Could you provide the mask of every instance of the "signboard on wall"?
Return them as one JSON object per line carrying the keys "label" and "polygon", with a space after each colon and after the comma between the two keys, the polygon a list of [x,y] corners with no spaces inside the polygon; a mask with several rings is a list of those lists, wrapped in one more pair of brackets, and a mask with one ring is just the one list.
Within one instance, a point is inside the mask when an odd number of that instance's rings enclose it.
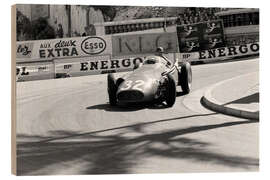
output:
{"label": "signboard on wall", "polygon": [[242,56],[249,55],[258,54],[259,52],[259,43],[251,43],[253,44],[248,44],[237,46],[224,47],[212,49],[189,53],[180,53],[180,59],[183,61],[190,61],[188,62],[197,61],[203,61],[214,60],[225,59],[229,58]]}
{"label": "signboard on wall", "polygon": [[132,70],[137,62],[143,62],[144,58],[144,57],[139,56],[129,57],[124,57],[117,59],[111,59],[110,56],[95,56],[97,57],[92,57],[80,58],[76,61],[72,60],[69,62],[60,62],[55,64],[55,72],[61,74],[65,73],[70,75],[73,76],[79,76],[86,75],[101,74],[107,72],[116,72]]}
{"label": "signboard on wall", "polygon": [[190,52],[194,52],[202,50],[212,49],[213,48],[224,47],[225,43],[224,42],[224,37],[222,21],[221,20],[217,20],[215,21],[205,22],[186,25],[177,26],[177,30],[179,45],[180,51],[181,53]]}
{"label": "signboard on wall", "polygon": [[[148,55],[139,54],[141,55],[125,56],[115,58],[111,58],[111,56],[107,55],[87,57],[67,60],[65,61],[56,61],[55,64],[55,70],[56,74],[67,74],[71,76],[77,76],[88,75],[101,74],[111,72],[118,72],[134,70],[133,69],[136,63],[143,62],[147,56]],[[175,54],[169,53],[171,54],[166,54],[166,55],[169,59],[173,59],[174,55]]]}
{"label": "signboard on wall", "polygon": [[111,41],[111,37],[109,36],[98,37],[94,36],[90,36],[88,37],[64,38],[60,39],[44,40],[17,42],[16,47],[16,62],[24,62],[43,61],[57,59],[71,58],[88,56],[103,55],[112,53]]}
{"label": "signboard on wall", "polygon": [[16,62],[24,62],[45,61],[59,59],[68,59],[80,57],[95,56],[106,55],[110,55],[114,58],[118,58],[124,56],[130,56],[146,54],[155,54],[157,47],[163,47],[166,53],[174,53],[179,52],[177,37],[176,31],[172,33],[164,33],[142,34],[125,35],[115,36],[91,36],[85,37],[67,38],[47,40],[26,41],[22,42],[17,42],[17,47]]}
{"label": "signboard on wall", "polygon": [[172,53],[179,52],[178,47],[177,35],[176,32],[172,32],[174,33],[163,33],[143,34],[121,35],[116,36],[112,36],[112,57],[129,55],[142,54],[152,54],[156,52],[157,47],[163,47],[165,52],[168,53]]}
{"label": "signboard on wall", "polygon": [[17,81],[27,81],[32,80],[49,79],[53,79],[55,75],[54,69],[54,65],[51,61],[51,63],[46,62],[48,63],[31,63],[17,64],[16,67],[16,77]]}

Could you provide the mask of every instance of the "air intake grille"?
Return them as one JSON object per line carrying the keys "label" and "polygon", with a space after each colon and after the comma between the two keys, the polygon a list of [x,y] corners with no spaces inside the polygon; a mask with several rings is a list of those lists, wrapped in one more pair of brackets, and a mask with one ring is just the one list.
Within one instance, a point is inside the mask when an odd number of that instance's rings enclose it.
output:
{"label": "air intake grille", "polygon": [[134,101],[143,99],[144,96],[142,92],[138,91],[137,91],[131,90],[133,91],[123,91],[119,93],[118,94],[118,100],[121,101]]}

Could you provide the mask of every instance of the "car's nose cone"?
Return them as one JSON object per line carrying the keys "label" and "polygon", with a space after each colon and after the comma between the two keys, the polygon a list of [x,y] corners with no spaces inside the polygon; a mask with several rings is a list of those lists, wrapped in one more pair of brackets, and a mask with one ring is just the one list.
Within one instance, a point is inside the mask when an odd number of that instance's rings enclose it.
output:
{"label": "car's nose cone", "polygon": [[117,95],[117,99],[120,101],[131,102],[136,102],[149,101],[153,100],[157,89],[158,84],[157,82],[159,81],[152,79],[147,79],[146,81],[138,80],[132,80],[128,79],[121,83],[118,89]]}

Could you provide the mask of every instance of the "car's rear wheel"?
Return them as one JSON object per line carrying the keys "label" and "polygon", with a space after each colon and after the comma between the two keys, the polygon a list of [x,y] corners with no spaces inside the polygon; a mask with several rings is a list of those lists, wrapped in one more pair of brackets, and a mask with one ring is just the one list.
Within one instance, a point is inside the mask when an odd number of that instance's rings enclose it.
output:
{"label": "car's rear wheel", "polygon": [[192,72],[190,63],[186,62],[181,66],[180,81],[180,83],[182,90],[184,94],[188,94],[190,92],[192,83]]}
{"label": "car's rear wheel", "polygon": [[108,74],[107,77],[107,84],[109,99],[109,103],[111,106],[115,106],[117,103],[116,93],[117,91],[117,87],[114,75],[112,74]]}
{"label": "car's rear wheel", "polygon": [[166,85],[165,100],[166,103],[168,107],[172,107],[174,105],[176,98],[176,86],[175,81],[174,81],[172,76],[170,75],[168,75],[168,81]]}

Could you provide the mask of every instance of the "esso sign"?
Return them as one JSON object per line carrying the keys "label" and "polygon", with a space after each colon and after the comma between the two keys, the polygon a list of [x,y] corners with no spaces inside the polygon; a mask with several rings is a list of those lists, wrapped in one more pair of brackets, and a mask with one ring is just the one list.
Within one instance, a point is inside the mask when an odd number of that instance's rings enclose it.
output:
{"label": "esso sign", "polygon": [[97,37],[90,37],[86,38],[86,39],[82,41],[81,48],[84,53],[92,55],[99,54],[105,50],[106,48],[106,44],[105,40],[101,39],[103,38]]}

